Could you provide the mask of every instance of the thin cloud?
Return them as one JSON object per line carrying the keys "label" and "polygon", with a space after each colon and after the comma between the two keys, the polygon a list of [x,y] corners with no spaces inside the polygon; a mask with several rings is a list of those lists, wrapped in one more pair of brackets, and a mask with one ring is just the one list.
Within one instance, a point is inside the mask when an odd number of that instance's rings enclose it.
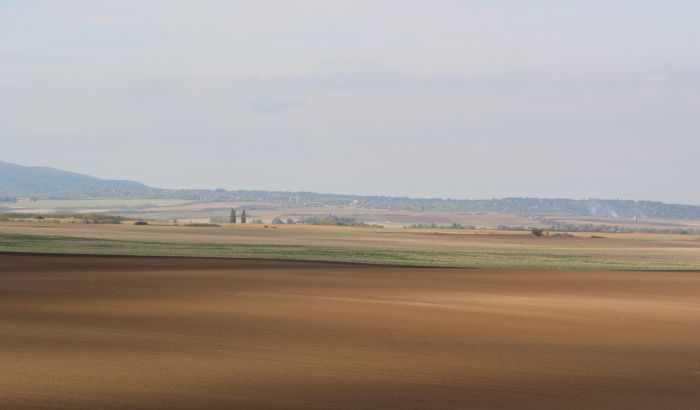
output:
{"label": "thin cloud", "polygon": [[255,113],[266,115],[278,115],[293,110],[301,109],[306,105],[305,101],[298,99],[273,99],[262,97],[248,99],[249,106]]}

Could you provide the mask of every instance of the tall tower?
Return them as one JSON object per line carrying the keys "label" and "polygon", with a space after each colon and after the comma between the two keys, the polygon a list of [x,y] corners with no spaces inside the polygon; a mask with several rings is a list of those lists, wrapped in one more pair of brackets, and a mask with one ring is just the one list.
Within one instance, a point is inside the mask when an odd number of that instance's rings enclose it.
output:
{"label": "tall tower", "polygon": [[245,208],[243,211],[242,209],[241,218],[241,223],[244,224],[246,223],[246,213]]}
{"label": "tall tower", "polygon": [[232,208],[230,213],[229,222],[230,223],[234,224],[237,223],[236,211],[235,208]]}

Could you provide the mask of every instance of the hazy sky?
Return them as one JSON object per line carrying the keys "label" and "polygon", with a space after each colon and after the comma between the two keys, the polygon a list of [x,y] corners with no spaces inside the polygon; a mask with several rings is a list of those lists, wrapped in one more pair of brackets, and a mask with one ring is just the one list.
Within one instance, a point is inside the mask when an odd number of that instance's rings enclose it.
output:
{"label": "hazy sky", "polygon": [[700,2],[696,0],[455,0],[249,1],[189,0],[0,0],[0,160],[30,165],[46,165],[108,178],[136,179],[153,186],[319,191],[323,192],[471,198],[514,196],[649,199],[700,204]]}

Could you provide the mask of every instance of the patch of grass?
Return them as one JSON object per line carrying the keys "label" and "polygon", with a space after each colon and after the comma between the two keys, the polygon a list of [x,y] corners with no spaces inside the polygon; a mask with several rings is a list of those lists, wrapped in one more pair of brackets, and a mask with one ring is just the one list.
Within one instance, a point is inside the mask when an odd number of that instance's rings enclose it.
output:
{"label": "patch of grass", "polygon": [[449,267],[488,268],[553,269],[604,270],[699,270],[700,266],[679,262],[637,261],[553,251],[484,252],[466,251],[420,251],[334,248],[326,247],[283,245],[261,245],[218,243],[174,243],[49,236],[0,233],[0,251],[10,252],[150,256],[208,257],[327,261],[391,265]]}

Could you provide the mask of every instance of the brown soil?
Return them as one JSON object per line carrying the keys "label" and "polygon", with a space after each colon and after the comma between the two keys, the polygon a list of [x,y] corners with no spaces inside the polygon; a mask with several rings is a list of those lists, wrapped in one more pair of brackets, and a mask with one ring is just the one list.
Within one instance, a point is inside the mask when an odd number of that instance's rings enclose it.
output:
{"label": "brown soil", "polygon": [[373,267],[320,263],[150,258],[0,255],[0,408],[320,408],[616,408],[697,408],[700,401],[700,273],[510,271]]}

